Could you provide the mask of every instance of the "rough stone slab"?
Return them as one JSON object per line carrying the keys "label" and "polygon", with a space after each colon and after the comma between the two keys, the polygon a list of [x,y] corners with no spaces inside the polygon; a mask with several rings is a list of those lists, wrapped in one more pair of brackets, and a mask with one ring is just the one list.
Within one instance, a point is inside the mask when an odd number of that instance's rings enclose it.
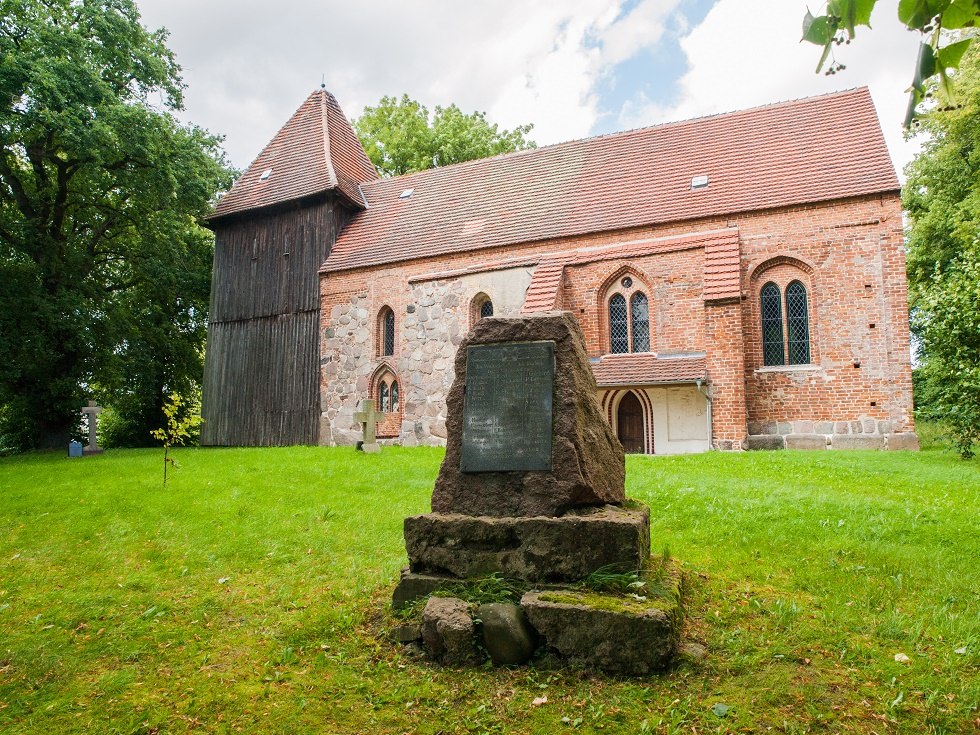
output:
{"label": "rough stone slab", "polygon": [[530,582],[576,582],[602,567],[617,565],[625,571],[640,569],[649,557],[650,542],[649,509],[644,506],[625,508],[607,506],[574,511],[558,519],[550,516],[506,518],[435,513],[405,518],[404,533],[411,571],[416,573],[447,574],[462,578],[482,577],[493,573]]}
{"label": "rough stone slab", "polygon": [[397,642],[405,644],[415,642],[421,639],[421,625],[407,624],[396,626],[392,631],[392,638]]}
{"label": "rough stone slab", "polygon": [[745,446],[747,450],[780,450],[785,448],[785,438],[783,435],[771,434],[764,434],[760,435],[751,435],[747,437]]}
{"label": "rough stone slab", "polygon": [[787,435],[792,433],[793,429],[791,422],[777,422],[777,433],[781,435]]}
{"label": "rough stone slab", "polygon": [[407,568],[402,570],[400,579],[394,590],[392,598],[392,608],[396,610],[402,609],[418,599],[426,597],[438,590],[446,588],[460,581],[456,578],[446,575],[438,575],[413,573]]}
{"label": "rough stone slab", "polygon": [[468,603],[458,598],[431,597],[424,608],[421,629],[423,646],[428,654],[435,660],[448,665],[459,665],[476,662],[480,659],[476,648],[475,627]]}
{"label": "rough stone slab", "polygon": [[814,422],[809,420],[799,420],[791,422],[792,428],[792,434],[812,434],[817,433],[814,429]]}
{"label": "rough stone slab", "polygon": [[814,427],[814,433],[829,435],[834,433],[834,422],[828,421],[816,421]]}
{"label": "rough stone slab", "polygon": [[646,675],[666,668],[674,657],[679,643],[682,615],[679,601],[674,599],[647,601],[638,601],[594,593],[567,590],[559,592],[529,592],[522,597],[521,605],[532,625],[545,640],[546,646],[573,662],[614,674],[633,676]]}
{"label": "rough stone slab", "polygon": [[914,451],[919,451],[920,447],[918,436],[913,432],[907,432],[905,433],[890,433],[886,435],[886,439],[887,449],[891,451],[899,451],[903,450]]}
{"label": "rough stone slab", "polygon": [[832,449],[884,449],[884,437],[880,435],[856,434],[858,435],[836,435],[832,437]]}
{"label": "rough stone slab", "polygon": [[818,434],[791,434],[786,436],[786,448],[797,450],[827,450],[827,440],[826,436]]}
{"label": "rough stone slab", "polygon": [[[565,312],[547,312],[517,319],[487,318],[479,320],[456,353],[455,378],[447,399],[447,449],[432,496],[432,510],[437,513],[452,513],[476,516],[560,516],[572,508],[625,502],[625,461],[623,449],[607,422],[597,399],[597,389],[580,327],[572,314]],[[464,397],[467,350],[469,346],[530,341],[554,341],[555,366],[552,408],[552,471],[462,472],[460,468],[462,446]]]}
{"label": "rough stone slab", "polygon": [[530,660],[537,645],[537,635],[520,606],[506,603],[488,603],[480,606],[477,611],[483,643],[494,665],[521,665]]}

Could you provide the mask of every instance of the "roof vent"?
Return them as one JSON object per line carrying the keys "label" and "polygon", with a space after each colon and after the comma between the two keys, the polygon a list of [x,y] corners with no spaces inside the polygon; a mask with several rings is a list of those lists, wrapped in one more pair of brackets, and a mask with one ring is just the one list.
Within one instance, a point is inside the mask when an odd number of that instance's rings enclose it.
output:
{"label": "roof vent", "polygon": [[261,174],[259,178],[260,181],[266,181],[271,177],[272,173],[272,168],[266,168]]}
{"label": "roof vent", "polygon": [[691,189],[694,190],[700,189],[707,188],[709,179],[707,175],[700,175],[692,178],[691,183]]}
{"label": "roof vent", "polygon": [[401,199],[405,199],[410,198],[414,191],[414,188],[409,188],[402,191],[399,197]]}

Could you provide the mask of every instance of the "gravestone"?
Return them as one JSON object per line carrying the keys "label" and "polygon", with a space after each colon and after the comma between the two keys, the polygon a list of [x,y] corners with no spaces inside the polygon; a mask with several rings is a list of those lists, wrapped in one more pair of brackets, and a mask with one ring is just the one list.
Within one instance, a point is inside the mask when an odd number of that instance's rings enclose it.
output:
{"label": "gravestone", "polygon": [[88,444],[83,450],[83,454],[88,455],[100,454],[103,450],[97,444],[97,427],[98,417],[104,409],[91,400],[81,409],[82,413],[86,415],[88,427]]}
{"label": "gravestone", "polygon": [[376,435],[376,425],[379,414],[375,411],[375,402],[369,399],[360,401],[359,409],[354,415],[355,420],[362,424],[363,440],[359,443],[357,448],[368,453],[375,453],[380,451],[380,446],[377,442]]}
{"label": "gravestone", "polygon": [[[409,562],[393,595],[393,606],[400,608],[441,588],[493,575],[514,581],[521,589],[572,589],[599,570],[636,571],[648,567],[650,545],[649,508],[625,499],[625,455],[602,412],[582,333],[574,316],[560,311],[513,319],[481,318],[457,351],[454,382],[447,398],[447,449],[432,495],[432,513],[405,518],[404,532]],[[641,603],[643,616],[627,606],[620,612],[603,609],[601,614],[622,619],[616,641],[601,639],[605,623],[596,620],[589,601],[571,606],[572,613],[541,612],[542,600],[525,595],[527,616],[535,615],[552,633],[550,648],[565,657],[615,673],[644,673],[664,666],[675,645],[680,622],[678,601],[665,602],[671,613],[652,617]],[[657,627],[642,636],[664,636],[662,645],[649,654],[631,649],[627,655],[642,662],[637,667],[614,651],[603,658],[594,658],[592,649],[606,651],[621,644],[624,631],[649,629],[655,618]],[[578,632],[557,638],[554,633],[556,616]]]}

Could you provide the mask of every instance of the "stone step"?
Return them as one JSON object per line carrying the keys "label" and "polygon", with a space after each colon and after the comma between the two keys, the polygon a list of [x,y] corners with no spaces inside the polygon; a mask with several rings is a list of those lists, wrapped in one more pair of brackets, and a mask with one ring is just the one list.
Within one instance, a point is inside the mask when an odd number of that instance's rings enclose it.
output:
{"label": "stone step", "polygon": [[650,546],[649,509],[639,504],[628,507],[607,506],[576,510],[560,517],[500,517],[434,513],[406,518],[403,526],[411,572],[425,574],[444,574],[464,579],[499,574],[505,577],[536,583],[577,582],[603,567],[629,571],[642,568],[648,559]]}

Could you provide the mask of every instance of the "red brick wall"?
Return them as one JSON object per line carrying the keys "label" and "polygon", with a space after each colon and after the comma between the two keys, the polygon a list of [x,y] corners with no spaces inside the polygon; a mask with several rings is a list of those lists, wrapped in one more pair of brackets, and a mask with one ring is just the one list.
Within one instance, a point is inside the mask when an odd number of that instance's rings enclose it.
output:
{"label": "red brick wall", "polygon": [[[410,279],[445,277],[461,270],[481,270],[506,261],[532,264],[566,250],[738,226],[742,253],[742,303],[706,304],[701,300],[704,253],[701,247],[641,257],[567,266],[558,305],[578,316],[592,357],[609,351],[606,315],[608,287],[627,274],[648,294],[651,312],[651,350],[660,353],[706,351],[713,394],[713,432],[716,445],[737,447],[756,424],[775,421],[876,419],[889,421],[894,431],[913,430],[906,291],[900,205],[895,194],[698,220],[423,259],[365,269],[324,274],[321,280],[321,334],[332,328],[332,307],[354,301],[367,304],[365,318],[372,324],[381,306],[392,306],[396,319],[396,343],[411,299]],[[808,288],[813,370],[763,370],[758,307],[758,289],[771,278],[783,287],[796,277]],[[466,293],[464,315],[474,294]],[[417,407],[406,406],[406,420]],[[356,385],[367,394],[369,385]]]}

